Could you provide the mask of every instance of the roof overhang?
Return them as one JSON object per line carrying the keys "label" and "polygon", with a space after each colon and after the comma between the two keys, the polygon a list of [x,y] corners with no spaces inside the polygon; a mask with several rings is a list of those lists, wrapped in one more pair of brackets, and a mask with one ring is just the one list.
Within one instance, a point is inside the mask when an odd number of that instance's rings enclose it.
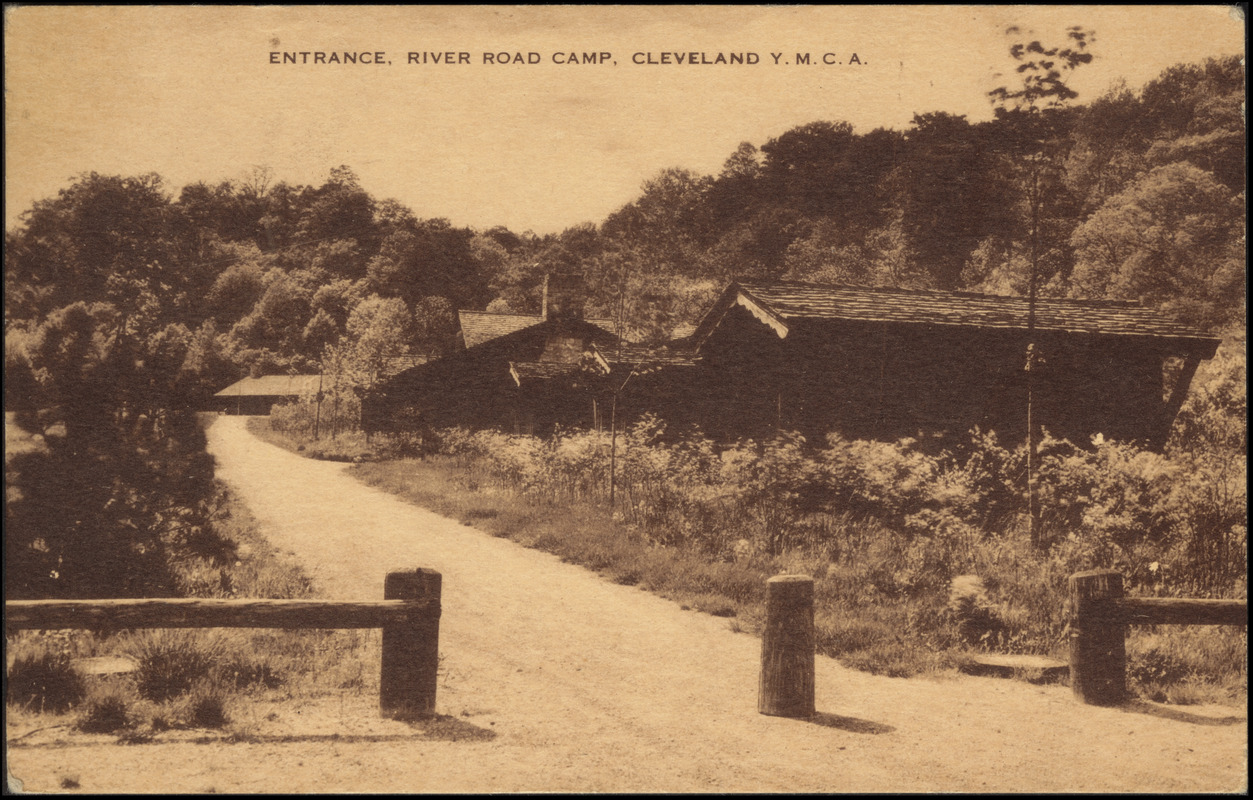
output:
{"label": "roof overhang", "polygon": [[780,339],[786,338],[790,329],[782,318],[770,311],[759,301],[741,288],[736,297],[735,304],[746,309],[756,318],[764,324],[773,329]]}
{"label": "roof overhang", "polygon": [[780,339],[786,338],[791,329],[783,318],[737,283],[732,283],[700,322],[692,336],[692,342],[696,351],[700,350],[713,332],[720,326],[727,313],[736,306],[742,307],[757,319],[775,332]]}

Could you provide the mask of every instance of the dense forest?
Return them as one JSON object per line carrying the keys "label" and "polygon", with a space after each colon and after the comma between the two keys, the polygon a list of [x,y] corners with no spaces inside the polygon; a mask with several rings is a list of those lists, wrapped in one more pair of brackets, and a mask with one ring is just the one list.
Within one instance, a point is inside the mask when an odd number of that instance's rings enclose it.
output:
{"label": "dense forest", "polygon": [[[763,143],[741,143],[716,176],[669,168],[644,182],[639,196],[598,224],[586,223],[555,234],[457,228],[444,219],[419,219],[399,202],[371,197],[348,166],[335,167],[321,186],[290,185],[262,167],[233,180],[194,183],[175,192],[157,175],[80,175],[54,197],[36,202],[5,236],[5,404],[29,430],[47,433],[59,465],[39,467],[65,476],[56,480],[8,475],[20,501],[5,512],[43,519],[35,494],[79,497],[55,528],[68,537],[90,517],[110,530],[196,530],[201,521],[182,519],[174,528],[148,494],[164,479],[180,497],[192,491],[181,484],[210,472],[194,455],[196,434],[177,418],[241,376],[313,371],[333,361],[368,383],[388,354],[445,352],[454,342],[457,308],[538,313],[543,274],[576,270],[588,278],[588,315],[620,318],[636,340],[656,341],[697,320],[726,280],[769,278],[1026,295],[1033,277],[1042,295],[1140,300],[1208,331],[1242,338],[1245,308],[1245,187],[1244,74],[1239,57],[1172,67],[1138,91],[1122,86],[1081,104],[1063,81],[1090,59],[1082,32],[1071,31],[1067,47],[1015,46],[1017,85],[992,90],[995,119],[977,123],[943,112],[916,115],[908,129],[856,132],[847,122],[815,120]],[[29,574],[58,574],[65,543],[43,542],[7,556],[36,562]],[[175,434],[189,441],[182,463],[157,458]]]}

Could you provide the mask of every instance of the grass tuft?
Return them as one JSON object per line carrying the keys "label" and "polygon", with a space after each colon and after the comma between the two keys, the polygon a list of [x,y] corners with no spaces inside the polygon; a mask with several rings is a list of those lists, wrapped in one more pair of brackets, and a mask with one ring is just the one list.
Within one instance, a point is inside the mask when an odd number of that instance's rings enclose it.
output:
{"label": "grass tuft", "polygon": [[228,693],[218,684],[209,679],[198,683],[187,697],[186,719],[189,726],[216,729],[224,728],[230,721],[228,710]]}
{"label": "grass tuft", "polygon": [[208,677],[216,664],[226,653],[225,645],[219,637],[198,635],[184,631],[159,630],[143,632],[135,638],[130,651],[138,662],[136,681],[139,694],[146,699],[160,703],[188,693],[196,683]]}
{"label": "grass tuft", "polygon": [[53,649],[46,643],[35,640],[25,645],[26,651],[15,654],[13,665],[8,671],[7,692],[7,702],[32,711],[57,714],[64,713],[82,700],[85,686],[83,678],[74,668],[68,653]]}
{"label": "grass tuft", "polygon": [[286,678],[274,663],[263,654],[243,653],[232,657],[217,671],[221,678],[233,687],[241,689],[253,688],[276,689],[286,684]]}
{"label": "grass tuft", "polygon": [[135,705],[134,691],[128,687],[105,685],[92,688],[84,704],[76,723],[77,730],[89,733],[111,733],[134,726],[135,718],[131,708]]}

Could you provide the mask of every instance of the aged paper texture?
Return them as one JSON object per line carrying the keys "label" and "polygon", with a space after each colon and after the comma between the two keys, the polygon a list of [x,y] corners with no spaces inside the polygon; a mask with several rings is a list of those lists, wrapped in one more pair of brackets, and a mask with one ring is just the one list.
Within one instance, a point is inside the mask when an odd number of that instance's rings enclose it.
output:
{"label": "aged paper texture", "polygon": [[[1185,403],[1190,386],[1243,386],[1243,122],[1230,123],[1245,53],[1243,6],[823,6],[119,7],[5,6],[6,600],[196,596],[228,605],[177,611],[203,628],[236,614],[275,627],[342,623],[360,630],[214,628],[201,641],[144,629],[175,612],[115,606],[74,619],[103,633],[7,631],[11,672],[44,658],[32,699],[7,704],[6,759],[9,792],[1209,792],[1247,789],[1247,694],[1243,667],[1221,690],[1088,704],[1112,679],[1084,672],[1068,685],[1061,605],[1034,629],[1005,609],[1082,568],[1117,566],[1134,589],[1165,586],[1185,550],[1212,620],[1232,623],[1243,611],[1244,472],[1202,452],[1185,468],[1161,455],[1180,409],[1218,453],[1243,452],[1243,422],[1219,431]],[[1035,485],[1039,457],[1074,466],[1095,451],[1123,472],[1085,495],[1135,503],[1189,480],[1208,487],[1224,532],[1201,550],[1165,547],[1185,501],[1139,515],[1113,500],[1073,519],[1122,555],[1104,562],[1052,528],[1062,500]],[[380,441],[399,443],[391,461],[428,455],[435,431],[459,427],[466,459],[478,428],[502,431],[514,481],[546,499],[523,513],[475,471],[411,486],[367,469]],[[938,456],[943,434],[982,425],[1011,446],[1026,432],[1025,500],[992,557],[988,490]],[[764,576],[801,573],[770,592],[815,591],[820,654],[816,666],[780,654],[805,635],[766,615]],[[722,451],[666,450],[637,420],[667,404],[671,417],[713,435]],[[274,402],[313,412],[312,440],[283,450],[253,436]],[[639,563],[621,567],[619,545],[593,536],[564,550],[548,541],[553,518],[572,528],[618,525]],[[958,674],[965,647],[993,653],[1035,682]],[[823,476],[859,457],[863,492],[811,499]],[[1157,111],[1119,118],[1146,86],[1178,64],[1200,65],[1158,85]],[[244,596],[336,601],[330,611],[228,606]],[[377,605],[385,596],[442,606],[436,648],[429,615]],[[52,709],[62,655],[79,671],[72,703]],[[1005,561],[1031,549],[1032,576],[1013,597]],[[987,580],[933,569],[959,549]],[[1066,120],[1067,150],[1024,119]],[[527,436],[582,431],[542,456]],[[866,530],[911,536],[892,556]],[[206,431],[201,441],[178,421],[193,407]],[[247,571],[263,559],[286,566],[263,581]],[[1131,547],[1128,537],[1151,523],[1167,533]],[[251,529],[227,547],[210,532]],[[1040,144],[1002,147],[1013,129]],[[857,516],[879,502],[882,529]],[[1105,440],[1141,442],[1134,459]],[[984,616],[960,616],[960,592]],[[1059,439],[1080,445],[1064,463]]]}

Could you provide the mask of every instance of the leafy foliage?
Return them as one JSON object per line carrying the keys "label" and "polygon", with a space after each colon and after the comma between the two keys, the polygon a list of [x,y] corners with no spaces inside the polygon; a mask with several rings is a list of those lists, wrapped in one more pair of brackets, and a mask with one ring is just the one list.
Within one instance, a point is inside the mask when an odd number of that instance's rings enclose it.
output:
{"label": "leafy foliage", "polygon": [[[1018,65],[1014,71],[1023,81],[1019,87],[998,87],[988,94],[1001,105],[1033,110],[1057,106],[1077,97],[1077,93],[1065,83],[1065,74],[1083,64],[1091,63],[1094,54],[1086,52],[1089,42],[1096,40],[1093,33],[1075,25],[1067,30],[1067,44],[1063,46],[1046,47],[1037,38],[1025,43],[1017,42],[1010,47],[1010,55]],[[1015,25],[1006,32],[1015,36],[1023,32]]]}
{"label": "leafy foliage", "polygon": [[[699,434],[675,435],[648,417],[620,437],[616,471],[617,516],[655,546],[693,549],[718,560],[742,561],[804,553],[886,598],[935,599],[950,593],[948,614],[960,636],[1004,648],[1046,651],[1060,643],[1066,577],[1082,569],[1115,568],[1126,574],[1134,591],[1158,595],[1244,596],[1246,544],[1243,439],[1199,454],[1177,448],[1164,455],[1099,438],[1087,449],[1049,438],[1041,444],[1040,484],[1043,534],[1033,547],[1025,534],[1025,446],[1009,452],[978,431],[960,452],[929,453],[918,441],[880,442],[831,440],[818,450],[795,434],[719,447]],[[608,504],[610,442],[603,432],[565,432],[549,439],[459,429],[441,432],[442,451],[460,464],[473,485],[496,484],[559,506],[578,501]],[[1213,454],[1219,452],[1227,473],[1218,489]],[[1233,376],[1214,377],[1213,392],[1221,396]],[[974,588],[957,591],[960,577]]]}
{"label": "leafy foliage", "polygon": [[1075,230],[1072,240],[1078,258],[1074,278],[1077,291],[1087,296],[1108,296],[1146,301],[1165,308],[1188,321],[1211,329],[1238,316],[1243,305],[1244,255],[1239,241],[1245,214],[1243,198],[1235,196],[1210,173],[1184,161],[1155,168],[1109,199]]}

